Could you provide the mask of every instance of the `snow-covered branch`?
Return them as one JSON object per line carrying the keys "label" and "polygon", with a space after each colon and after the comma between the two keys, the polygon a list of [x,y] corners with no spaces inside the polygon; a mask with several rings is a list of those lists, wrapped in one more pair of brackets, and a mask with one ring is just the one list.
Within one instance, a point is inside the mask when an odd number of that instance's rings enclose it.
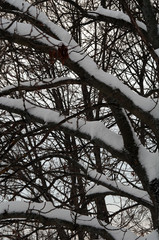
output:
{"label": "snow-covered branch", "polygon": [[151,201],[149,197],[147,192],[142,190],[137,189],[126,186],[120,183],[115,181],[111,181],[107,179],[105,175],[99,173],[95,170],[88,169],[87,171],[87,175],[88,179],[89,179],[96,184],[94,187],[90,187],[89,191],[88,189],[87,195],[105,194],[109,192],[112,194],[130,198],[131,199],[150,208],[151,208]]}
{"label": "snow-covered branch", "polygon": [[16,85],[9,85],[0,90],[0,97],[3,96],[9,95],[14,92],[18,91],[22,91],[23,90],[27,92],[35,91],[37,90],[48,89],[64,85],[71,84],[81,84],[81,81],[74,78],[66,77],[59,77],[59,78],[52,79],[54,78],[43,79],[42,81],[36,81],[38,80],[33,81],[29,81],[29,80],[25,82],[20,84],[20,86]]}
{"label": "snow-covered branch", "polygon": [[[21,40],[21,43],[24,36],[27,42],[28,39],[28,43],[30,40],[35,42],[33,43],[36,44],[37,42],[42,45],[46,45],[53,48],[57,49],[57,46],[62,42],[46,34],[42,31],[41,30],[34,27],[31,24],[27,23],[21,23],[16,21],[12,21],[4,18],[2,16],[0,26],[0,31],[7,36],[9,34],[15,38],[15,39],[19,37],[19,43]],[[18,39],[17,40],[18,42]]]}
{"label": "snow-covered branch", "polygon": [[13,99],[2,97],[0,99],[0,108],[6,110],[10,112],[19,114],[25,116],[29,120],[38,122],[44,124],[48,124],[49,128],[53,127],[60,128],[67,132],[74,134],[72,135],[80,136],[86,139],[91,140],[104,147],[108,149],[111,153],[120,157],[124,158],[124,147],[122,137],[106,128],[103,123],[97,121],[90,122],[82,120],[75,118],[62,116],[57,112],[52,110],[40,108],[30,104],[24,104],[22,99]]}
{"label": "snow-covered branch", "polygon": [[[111,18],[113,20],[117,20],[116,24],[120,24],[119,23],[122,25],[121,23],[125,24],[124,23],[124,22],[127,23],[131,23],[130,17],[126,14],[121,11],[117,11],[103,8],[102,6],[99,6],[96,11],[90,13],[90,15],[97,16],[95,17],[101,16],[108,17],[106,18]],[[136,21],[137,24],[139,28],[140,28],[146,32],[147,30],[146,25],[143,23],[139,21]]]}
{"label": "snow-covered branch", "polygon": [[[53,23],[46,17],[44,13],[39,12],[35,7],[28,5],[28,3],[21,1],[21,5],[15,1],[13,2],[8,0],[11,5],[15,5],[18,9],[27,13],[37,20],[41,21],[45,25],[47,26],[58,39],[58,40],[52,38],[43,33],[39,29],[38,31],[33,27],[29,26],[28,30],[24,33],[24,30],[22,30],[21,23],[14,22],[13,24],[6,22],[9,20],[3,20],[3,23],[6,25],[7,29],[3,26],[1,26],[1,31],[3,28],[3,34],[6,30],[9,38],[10,36],[15,42],[19,42],[22,37],[21,44],[26,44],[31,47],[40,49],[47,52],[52,48],[57,48],[58,44],[64,43],[64,45],[68,45],[69,59],[65,60],[65,64],[78,75],[82,80],[84,75],[85,82],[92,85],[98,89],[106,96],[113,96],[119,104],[141,119],[153,130],[159,135],[158,125],[159,113],[159,104],[149,99],[142,97],[135,93],[125,85],[118,80],[118,78],[103,71],[98,68],[91,58],[82,53],[82,50],[72,38],[72,36],[65,30],[61,28]],[[31,38],[32,42],[29,42],[29,35],[27,34],[31,34]],[[44,46],[39,47],[39,43]],[[36,42],[38,43],[36,46]]]}
{"label": "snow-covered branch", "polygon": [[[46,15],[35,8],[28,3],[21,0],[20,2],[7,0],[7,2],[26,14],[46,25],[59,40],[49,36],[38,29],[29,24],[24,27],[23,24],[15,21],[13,22],[8,20],[2,19],[1,30],[6,31],[12,36],[16,35],[21,37],[25,40],[30,38],[33,42],[35,39],[37,43],[42,43],[44,47],[56,48],[62,42],[69,45],[69,59],[66,60],[65,64],[83,79],[83,75],[86,83],[95,87],[103,93],[105,97],[113,97],[119,105],[125,108],[138,117],[155,131],[156,135],[159,135],[158,125],[159,113],[159,106],[158,102],[154,102],[153,100],[142,97],[135,93],[125,85],[118,80],[118,78],[103,71],[98,68],[92,59],[85,55],[82,50],[72,38],[70,34],[65,30],[56,25],[49,20]],[[85,122],[77,120],[73,123],[73,119],[71,124],[67,122],[69,131],[76,131],[76,135],[81,134],[86,137],[84,138],[90,139],[97,143],[104,144],[110,152],[118,156],[125,157],[121,153],[123,150],[123,144],[120,136],[108,137],[110,132],[110,131],[106,129],[102,123],[98,123],[92,122],[85,124]],[[30,106],[29,112],[27,108],[27,113],[41,122],[47,122],[49,119],[41,119],[44,110],[35,108],[34,106]],[[16,104],[14,106],[9,104],[9,99],[1,99],[1,108],[12,112],[13,111],[18,112],[22,111],[21,114],[26,114],[26,109],[21,109],[15,108]],[[65,120],[61,119],[57,119],[57,121],[62,126],[60,122]],[[41,113],[37,117],[37,113]],[[66,122],[64,126],[66,129]],[[111,142],[110,139],[114,139]],[[109,141],[105,139],[109,139]]]}
{"label": "snow-covered branch", "polygon": [[[9,232],[10,222],[12,230],[19,238],[27,236],[34,238],[41,234],[52,234],[53,238],[67,239],[74,238],[83,239],[87,238],[92,239],[96,237],[109,240],[158,240],[159,224],[159,156],[158,152],[159,140],[159,120],[158,81],[159,72],[158,59],[159,46],[158,23],[159,6],[149,0],[139,0],[128,2],[124,0],[114,1],[81,1],[67,0],[43,1],[23,0],[0,0],[1,13],[0,26],[1,43],[0,50],[0,79],[1,83],[0,96],[0,123],[1,129],[0,150],[0,190],[1,194],[0,213],[0,218],[2,230]],[[23,228],[23,232],[17,235],[21,228],[28,223],[28,229]],[[153,229],[158,229],[150,235],[142,237]],[[114,210],[118,198],[118,209]],[[129,232],[130,227],[137,235]],[[0,233],[0,237],[5,237],[5,233]],[[112,209],[109,204],[110,197]]]}
{"label": "snow-covered branch", "polygon": [[0,203],[0,219],[4,220],[2,219],[27,218],[38,219],[42,224],[47,225],[52,225],[61,224],[73,230],[78,230],[82,229],[91,232],[95,232],[102,236],[104,239],[115,240],[122,240],[126,239],[133,240],[137,239],[140,240],[149,239],[148,237],[144,238],[143,237],[137,238],[137,236],[133,233],[128,230],[123,229],[119,229],[96,219],[92,217],[87,216],[78,214],[69,210],[57,208],[55,209],[51,202],[39,203],[31,203],[16,201],[11,202],[6,202]]}

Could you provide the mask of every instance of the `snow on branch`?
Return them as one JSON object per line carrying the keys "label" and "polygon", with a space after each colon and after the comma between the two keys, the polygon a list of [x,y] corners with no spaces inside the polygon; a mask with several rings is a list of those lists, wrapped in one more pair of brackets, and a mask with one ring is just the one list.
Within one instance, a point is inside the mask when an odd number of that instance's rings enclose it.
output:
{"label": "snow on branch", "polygon": [[67,130],[68,131],[77,135],[77,136],[80,135],[89,140],[91,140],[106,147],[111,152],[113,152],[122,156],[122,152],[124,151],[124,148],[122,136],[119,135],[106,128],[104,124],[102,122],[96,121],[91,122],[82,120],[77,118],[68,117],[60,115],[57,111],[50,110],[37,107],[31,104],[25,103],[25,106],[22,99],[14,99],[2,97],[0,99],[0,108],[6,110],[10,112],[17,113],[25,116],[31,120],[39,122],[43,124],[49,124],[50,128],[51,126],[60,127]]}
{"label": "snow on branch", "polygon": [[75,50],[71,52],[70,53],[70,58],[73,62],[77,62],[82,69],[86,72],[87,72],[90,77],[98,82],[102,83],[103,84],[112,91],[114,91],[114,96],[113,94],[114,98],[116,93],[120,91],[121,92],[120,97],[123,95],[137,107],[141,109],[143,111],[151,114],[154,118],[158,118],[159,120],[159,106],[158,102],[154,102],[154,101],[148,98],[145,98],[132,91],[128,86],[123,84],[117,77],[103,71],[104,70],[99,69],[95,63],[90,57],[86,56],[85,57],[80,54],[76,51]]}
{"label": "snow on branch", "polygon": [[20,83],[20,87],[18,84],[10,85],[9,85],[5,87],[1,90],[0,91],[0,97],[3,96],[5,96],[17,91],[23,90],[28,91],[34,91],[44,89],[54,88],[55,87],[67,84],[81,84],[80,80],[78,79],[73,78],[69,77],[59,77],[54,79],[52,78],[43,79],[42,81],[37,80],[33,80],[31,81],[27,80],[26,82]]}
{"label": "snow on branch", "polygon": [[[96,16],[100,15],[111,18],[118,20],[120,20],[124,21],[128,23],[131,23],[130,17],[126,14],[121,11],[116,11],[108,9],[106,9],[101,6],[99,6],[96,11],[89,13],[91,15]],[[140,28],[145,31],[147,31],[147,28],[145,24],[139,21],[136,21],[137,24],[139,28]]]}
{"label": "snow on branch", "polygon": [[[125,150],[124,149],[124,145],[122,136],[106,128],[102,122],[96,121],[87,121],[77,118],[70,116],[69,117],[60,115],[59,112],[34,106],[33,104],[24,103],[22,99],[14,99],[2,97],[0,99],[0,108],[8,111],[13,113],[17,113],[24,116],[29,120],[39,122],[43,124],[49,124],[50,127],[58,127],[71,134],[82,137],[89,140],[93,141],[97,144],[107,149],[113,156],[121,158],[124,160],[126,155],[124,155]],[[157,180],[159,177],[159,166],[158,153],[151,153],[147,150],[138,142],[139,152],[139,161],[144,169],[145,169],[150,182],[151,181],[156,178]]]}
{"label": "snow on branch", "polygon": [[[33,6],[26,2],[22,0],[15,1],[7,0],[5,1],[7,2],[26,14],[28,14],[48,27],[58,40],[48,37],[44,33],[44,39],[38,39],[38,41],[41,41],[46,44],[46,47],[54,47],[54,44],[63,44],[68,47],[68,55],[69,59],[64,63],[82,79],[85,75],[85,81],[89,84],[101,90],[106,96],[113,94],[113,97],[125,108],[144,121],[148,126],[154,130],[159,134],[157,129],[158,129],[156,124],[154,124],[154,120],[159,120],[159,106],[158,102],[155,102],[148,98],[143,97],[134,92],[121,82],[118,78],[99,69],[95,63],[91,58],[87,56],[73,39],[71,35],[67,31],[50,21],[46,15],[38,10]],[[12,23],[14,24],[14,29],[12,25],[9,30],[13,32],[16,31],[16,24]],[[39,36],[33,33],[35,33],[34,30],[31,37]],[[21,27],[19,27],[19,28],[21,32]],[[31,27],[31,25],[28,26]],[[41,37],[41,31],[40,34]]]}
{"label": "snow on branch", "polygon": [[155,179],[159,179],[159,155],[158,151],[155,153],[151,153],[141,145],[139,147],[139,151],[138,158],[139,156],[139,161],[143,167],[145,169],[150,182]]}
{"label": "snow on branch", "polygon": [[[158,130],[159,108],[159,103],[147,98],[142,97],[134,92],[121,82],[118,78],[99,69],[93,60],[89,57],[82,53],[81,48],[75,44],[73,48],[70,45],[69,52],[69,61],[65,63],[83,79],[83,75],[90,86],[91,84],[101,90],[105,96],[113,94],[113,97],[118,100],[119,99],[120,104],[145,122],[159,135]],[[45,34],[40,30],[35,29],[32,25],[28,24],[23,25],[22,23],[11,21],[2,18],[2,23],[0,28],[18,36],[23,36],[26,38],[36,39],[37,41],[41,42],[47,46],[55,46],[66,40],[69,42],[72,38],[70,34],[66,31],[48,20],[47,16],[28,3],[21,0],[19,1],[14,1],[6,0],[9,4],[13,5],[23,12],[28,13],[33,17],[42,21],[48,26],[55,35],[59,37],[59,41]],[[124,147],[122,137],[109,131],[102,123],[90,122],[86,122],[72,119],[71,124],[66,121],[62,126],[71,130],[72,131],[82,133],[88,139],[104,143],[108,150],[112,153],[116,152],[119,157],[119,152],[121,153]],[[37,118],[37,112],[39,115],[39,120],[46,123],[49,119],[41,119],[44,109],[37,109],[33,106],[29,109],[29,114]],[[140,156],[140,161],[142,165],[146,170],[150,180],[154,179],[154,174],[149,170],[149,166],[152,162],[146,160],[145,164]],[[6,109],[6,105],[4,103],[4,99],[1,99],[2,101],[1,107]],[[157,162],[157,158],[153,156],[153,166]],[[159,175],[159,171],[157,167],[155,176],[157,179]],[[9,111],[13,111],[12,106],[8,107]],[[58,119],[57,123],[64,120]],[[21,109],[24,115],[24,110]],[[44,110],[48,112],[50,110]]]}
{"label": "snow on branch", "polygon": [[[119,229],[111,225],[101,221],[99,221],[95,218],[89,216],[81,215],[69,210],[59,208],[55,208],[51,202],[38,203],[34,203],[18,201],[12,201],[0,203],[0,220],[7,219],[16,219],[20,218],[27,219],[27,217],[34,219],[38,219],[45,225],[55,225],[60,223],[67,226],[72,230],[76,225],[76,229],[81,228],[88,231],[95,231],[99,234],[105,239],[116,240],[122,240],[126,239],[133,240],[137,239],[140,240],[146,240],[144,239],[150,240],[149,236],[137,238],[137,236],[133,233],[128,230],[123,229]],[[152,236],[157,236],[154,231]],[[153,240],[158,239],[154,238]]]}
{"label": "snow on branch", "polygon": [[[133,188],[128,186],[126,186],[119,182],[108,180],[104,174],[99,173],[95,170],[89,169],[87,169],[87,175],[88,179],[89,179],[96,184],[94,186],[89,189],[88,188],[87,196],[92,195],[101,194],[111,192],[112,194],[112,192],[116,195],[121,195],[119,196],[127,197],[131,199],[148,207],[151,207],[152,203],[147,192],[142,190]],[[82,167],[82,163],[81,165],[81,169],[83,168],[85,173],[86,170]]]}
{"label": "snow on branch", "polygon": [[1,19],[0,26],[0,30],[7,32],[8,32],[12,35],[16,35],[24,37],[28,39],[31,39],[42,43],[48,46],[55,47],[56,47],[62,42],[58,40],[51,37],[44,33],[39,29],[37,29],[30,24],[26,23],[22,23],[15,21],[9,20],[2,17]]}
{"label": "snow on branch", "polygon": [[55,24],[51,21],[49,19],[44,12],[42,12],[27,2],[23,0],[5,0],[5,3],[7,3],[20,11],[24,14],[38,21],[44,26],[51,30],[51,32],[58,38],[56,39],[60,39],[64,42],[70,45],[77,46],[77,44],[72,38],[72,37],[66,30],[59,26]]}
{"label": "snow on branch", "polygon": [[[147,113],[155,118],[159,119],[159,104],[151,100],[140,96],[134,92],[121,82],[118,78],[99,69],[92,59],[84,54],[79,46],[73,47],[75,48],[70,47],[69,52],[69,57],[72,62],[67,65],[74,70],[74,62],[78,68],[74,71],[83,77],[83,72],[86,72],[88,76],[87,79],[88,82],[90,78],[90,85],[96,80],[96,84],[101,83],[106,89],[108,91],[114,92],[114,96],[119,94],[120,100],[122,96],[124,102],[123,105],[131,102],[131,106],[135,107],[135,114],[137,109]],[[64,39],[64,37],[59,41],[45,34],[39,30],[37,30],[29,24],[25,24],[17,22],[13,22],[2,18],[2,22],[0,26],[0,30],[6,31],[13,35],[16,33],[17,37],[21,36],[26,39],[30,39],[35,40],[44,44],[49,47],[56,48]],[[63,28],[60,32],[63,33]],[[150,125],[150,120],[149,123]]]}

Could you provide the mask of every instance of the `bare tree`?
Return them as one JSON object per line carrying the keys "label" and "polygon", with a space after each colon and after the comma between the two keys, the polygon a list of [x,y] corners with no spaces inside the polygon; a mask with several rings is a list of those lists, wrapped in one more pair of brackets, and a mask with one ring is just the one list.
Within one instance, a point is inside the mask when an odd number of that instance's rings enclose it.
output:
{"label": "bare tree", "polygon": [[158,101],[159,87],[159,35],[158,31],[159,9],[159,2],[155,0],[130,0],[81,0],[35,0],[0,0],[0,9],[1,13],[0,24],[0,129],[1,133],[0,146],[0,239],[68,239],[145,240],[159,240],[159,158],[158,154],[159,138],[159,105]]}

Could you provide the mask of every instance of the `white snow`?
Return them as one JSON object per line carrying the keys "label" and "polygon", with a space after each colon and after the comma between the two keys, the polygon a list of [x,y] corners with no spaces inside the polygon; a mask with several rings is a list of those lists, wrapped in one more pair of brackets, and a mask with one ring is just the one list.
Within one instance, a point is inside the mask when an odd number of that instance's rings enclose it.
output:
{"label": "white snow", "polygon": [[[42,40],[41,36],[42,32],[40,35],[39,41],[45,42],[48,46],[64,43],[65,45],[69,44],[68,49],[69,47],[69,56],[72,61],[78,63],[80,67],[82,67],[84,71],[86,71],[89,75],[93,77],[98,81],[103,83],[107,86],[113,90],[120,90],[121,94],[128,98],[138,107],[144,111],[150,113],[154,118],[159,119],[159,103],[156,103],[150,99],[139,96],[138,94],[134,92],[121,82],[118,78],[99,69],[92,59],[84,54],[82,50],[72,38],[72,37],[67,31],[53,23],[49,20],[45,14],[38,11],[35,7],[31,6],[28,8],[29,4],[22,0],[14,1],[10,0],[6,0],[9,4],[16,6],[19,10],[24,11],[28,11],[31,16],[35,17],[43,23],[60,39],[59,41],[48,36],[45,36]],[[13,33],[16,29],[16,23],[14,23],[14,27],[12,26],[8,29]],[[30,33],[32,28],[29,24],[27,31],[26,29],[26,34]],[[32,37],[38,37],[36,30],[32,32]],[[100,7],[97,11],[101,12],[106,10],[104,10]],[[20,31],[22,32],[20,23],[18,23]],[[116,13],[120,16],[122,14]],[[126,15],[124,18],[126,19]]]}
{"label": "white snow", "polygon": [[[87,135],[90,140],[98,140],[104,143],[109,148],[113,149],[117,151],[123,151],[124,147],[122,136],[106,128],[102,122],[96,121],[91,122],[80,119],[74,118],[68,120],[57,112],[49,109],[39,108],[41,107],[35,107],[34,105],[26,103],[24,109],[24,104],[22,99],[13,99],[5,97],[0,97],[0,105],[5,107],[9,107],[15,109],[25,111],[27,110],[30,115],[38,118],[47,123],[59,124],[62,120],[61,126],[69,129],[73,131],[77,131],[83,134]],[[151,153],[145,148],[140,144],[138,144],[139,150],[139,160],[146,171],[150,181],[156,178],[159,179],[159,158],[158,153]],[[101,175],[100,178],[101,180]]]}
{"label": "white snow", "polygon": [[0,105],[1,105],[15,109],[25,111],[27,110],[30,115],[38,118],[42,120],[46,123],[51,123],[58,124],[62,121],[66,121],[60,125],[64,127],[69,129],[73,131],[78,131],[89,136],[90,139],[95,140],[99,140],[107,145],[117,151],[122,151],[124,147],[122,137],[114,132],[106,128],[104,124],[102,122],[96,121],[90,122],[73,118],[69,121],[65,120],[65,116],[61,116],[58,112],[48,109],[41,108],[39,107],[35,107],[34,105],[26,103],[24,109],[24,104],[22,99],[13,99],[5,97],[1,97],[0,100]]}
{"label": "white snow", "polygon": [[137,200],[140,199],[150,204],[152,204],[152,203],[147,192],[144,191],[136,188],[136,189],[129,186],[126,186],[119,182],[108,180],[104,174],[101,174],[99,173],[95,170],[89,170],[88,168],[88,172],[87,175],[91,177],[93,182],[93,179],[96,181],[94,182],[98,181],[98,185],[94,185],[96,186],[89,188],[91,189],[87,191],[87,195],[89,195],[97,193],[102,193],[110,191],[119,192],[121,191],[126,194],[129,194],[129,197],[133,199],[136,198]]}
{"label": "white snow", "polygon": [[[0,215],[2,215],[6,213],[6,217],[8,213],[8,218],[10,218],[9,214],[16,213],[17,213],[17,217],[18,219],[18,214],[24,213],[31,213],[39,215],[46,217],[44,218],[55,219],[65,221],[72,223],[75,223],[82,226],[90,226],[95,228],[104,230],[117,240],[136,240],[134,239],[143,240],[147,240],[145,239],[152,240],[157,240],[158,238],[157,232],[153,232],[148,236],[144,237],[140,237],[138,238],[135,234],[128,230],[122,229],[118,229],[109,224],[105,224],[105,223],[89,216],[81,215],[78,214],[69,210],[59,208],[55,208],[51,202],[38,203],[34,203],[18,201],[11,201],[9,202],[1,202],[0,205]],[[24,214],[23,217],[24,219]]]}
{"label": "white snow", "polygon": [[73,40],[71,35],[64,29],[55,24],[51,21],[49,19],[46,15],[46,14],[38,10],[36,7],[32,6],[27,2],[23,0],[4,0],[7,2],[11,5],[14,6],[21,11],[28,14],[34,18],[38,20],[44,25],[45,25],[60,39],[62,39],[62,41],[70,45],[77,46],[77,43]]}
{"label": "white snow", "polygon": [[[116,19],[122,20],[126,22],[131,23],[130,17],[126,14],[121,11],[116,11],[108,9],[106,9],[101,6],[99,6],[96,11],[90,13],[90,15],[93,14],[97,14],[102,15],[108,17],[110,17]],[[147,28],[145,24],[139,21],[136,21],[137,25],[142,29],[146,31],[147,31]]]}
{"label": "white snow", "polygon": [[2,17],[1,20],[0,25],[0,29],[5,30],[12,34],[17,34],[20,36],[24,36],[25,38],[37,40],[40,42],[49,46],[56,47],[62,42],[57,40],[56,39],[45,34],[40,30],[27,23],[23,23],[11,21],[6,19]]}
{"label": "white snow", "polygon": [[106,187],[100,185],[96,185],[95,183],[95,185],[88,188],[88,186],[86,191],[87,193],[86,194],[87,196],[95,194],[106,193],[112,193],[113,191]]}
{"label": "white snow", "polygon": [[77,62],[78,62],[79,66],[87,72],[90,76],[95,78],[97,82],[98,81],[103,83],[114,91],[119,90],[121,95],[125,95],[124,96],[132,101],[132,103],[141,109],[146,112],[149,112],[154,118],[159,119],[159,103],[154,102],[154,101],[149,98],[145,98],[132,91],[129,87],[125,85],[116,77],[110,74],[103,71],[104,70],[98,69],[98,68],[94,61],[89,57],[82,54],[78,54],[79,50],[78,48],[77,51],[70,52],[69,56],[72,61]]}
{"label": "white snow", "polygon": [[[35,39],[49,46],[57,46],[63,42],[69,45],[69,56],[71,60],[78,63],[80,67],[81,67],[92,76],[114,90],[119,90],[137,106],[146,112],[149,112],[154,118],[159,119],[159,104],[154,102],[150,99],[142,97],[135,93],[125,85],[120,82],[116,77],[98,69],[96,65],[91,58],[83,54],[81,49],[73,39],[69,33],[49,20],[46,15],[35,8],[25,1],[21,0],[7,0],[5,1],[15,6],[21,11],[29,14],[40,21],[50,29],[61,40],[58,40],[43,33],[43,32],[29,24],[10,21],[2,17],[0,27],[2,29],[9,28],[6,30],[13,34],[18,34],[27,38]],[[118,151],[122,151],[124,147],[122,137],[106,128],[103,123],[97,122],[87,122],[74,118],[61,124],[62,126],[74,131],[78,130],[80,132],[89,135],[91,140],[98,139],[105,143],[108,146]],[[3,214],[5,210],[9,213],[17,212],[18,213],[25,212],[29,209],[36,213],[40,214],[49,218],[58,218],[72,222],[73,213],[67,210],[61,209],[53,209],[52,203],[33,203],[17,202],[10,202],[0,203],[0,213]],[[53,123],[57,124],[65,119],[56,112],[48,109],[38,108],[31,104],[26,103],[26,110],[24,107],[22,99],[18,99],[0,98],[0,105],[6,106],[24,111],[28,111],[30,115],[37,117],[48,123]],[[144,168],[145,168],[150,181],[155,178],[159,178],[159,158],[158,153],[149,153],[143,146],[139,146],[139,159]],[[117,188],[128,193],[151,203],[148,195],[143,191],[124,186],[122,184],[109,181],[102,175],[94,171],[89,171],[89,175],[93,178],[98,180],[112,187]],[[123,20],[130,23],[130,18],[122,12],[118,12],[110,10],[104,9],[100,6],[93,14],[99,14]],[[136,236],[128,231],[126,233],[107,225],[107,229],[117,240],[126,239],[132,240],[136,239]],[[86,216],[79,216],[77,223],[79,224],[92,226],[104,229],[97,220]],[[141,237],[138,239],[156,240],[158,239],[158,235],[155,231],[147,237]],[[105,187],[99,186],[91,190],[89,194],[97,192],[103,192],[109,190]],[[138,26],[146,31],[146,26],[142,23],[137,21]],[[155,51],[158,53],[159,49]]]}
{"label": "white snow", "polygon": [[[135,93],[125,85],[120,82],[118,78],[99,69],[91,58],[83,54],[81,48],[78,46],[69,50],[69,56],[72,61],[78,62],[79,66],[83,68],[89,75],[93,77],[98,81],[103,83],[114,91],[114,90],[118,90],[129,99],[138,107],[144,111],[150,113],[154,118],[159,119],[159,104],[150,99],[142,97]],[[123,142],[122,137],[105,128],[104,124],[99,122],[85,122],[81,120],[71,119],[71,121],[66,122],[62,125],[69,128],[73,130],[77,129],[83,133],[90,135],[92,140],[94,139],[98,139],[104,142],[109,146],[119,151],[123,150]],[[17,1],[5,0],[9,3],[15,6],[20,10],[28,13],[32,16],[43,22],[55,33],[58,34],[61,41],[70,41],[71,35],[61,28],[57,26],[48,20],[47,16],[39,11],[34,7],[29,5],[28,3],[21,0]],[[60,44],[61,42],[48,36],[47,36],[33,28],[31,25],[27,24],[19,23],[14,22],[8,29],[12,34],[16,31],[23,35],[34,37],[36,37],[41,41],[48,45]],[[158,154],[151,154],[147,151],[140,148],[140,160],[143,166],[146,170],[150,181],[155,177],[159,178],[159,173]],[[63,118],[59,117],[57,113],[46,110],[40,108],[36,108],[33,106],[29,106],[29,113],[42,119],[46,122],[56,121],[56,123],[63,120]],[[128,20],[127,16],[123,15],[123,13],[116,13],[116,16],[113,10],[108,13],[117,18]],[[2,18],[3,27],[8,27],[11,22]],[[96,12],[103,14],[106,14],[107,11],[101,7],[99,7]],[[20,107],[20,103],[15,103],[15,107]],[[7,103],[2,102],[7,100],[1,98],[2,104],[6,104]],[[72,42],[74,46],[76,46],[76,42]],[[9,101],[7,104],[11,104],[14,107]],[[22,108],[22,102],[21,105]]]}
{"label": "white snow", "polygon": [[113,148],[118,150],[120,151],[124,148],[123,141],[121,135],[119,135],[106,128],[102,122],[96,121],[90,122],[86,122],[84,126],[83,123],[83,121],[80,121],[80,125],[79,125],[80,130],[81,130],[87,134],[88,132],[91,137],[92,141],[94,139],[98,139],[104,142],[108,142],[106,143],[110,146],[113,146]]}
{"label": "white snow", "polygon": [[144,169],[145,169],[150,182],[154,179],[156,178],[159,179],[159,156],[158,152],[154,153],[151,153],[147,150],[141,145],[140,147],[139,145],[139,160]]}

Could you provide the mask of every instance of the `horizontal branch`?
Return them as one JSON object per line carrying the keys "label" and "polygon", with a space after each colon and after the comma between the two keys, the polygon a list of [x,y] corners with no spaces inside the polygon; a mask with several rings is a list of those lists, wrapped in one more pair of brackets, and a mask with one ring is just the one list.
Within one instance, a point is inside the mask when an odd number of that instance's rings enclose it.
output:
{"label": "horizontal branch", "polygon": [[37,220],[45,226],[49,225],[53,225],[55,226],[60,224],[65,227],[72,230],[83,230],[89,232],[89,233],[94,232],[101,236],[105,239],[110,240],[122,240],[127,239],[132,240],[136,239],[137,236],[128,230],[123,229],[119,229],[116,227],[111,226],[111,225],[101,221],[100,222],[96,219],[85,215],[80,215],[74,212],[65,209],[55,208],[51,202],[39,203],[30,203],[17,201],[0,203],[0,220],[9,219],[17,219],[22,218],[28,220],[28,219]]}
{"label": "horizontal branch", "polygon": [[95,186],[90,188],[91,189],[87,191],[87,196],[92,195],[100,194],[103,195],[108,193],[109,191],[111,195],[112,193],[112,192],[117,195],[120,196],[126,197],[135,201],[138,203],[147,207],[150,208],[152,207],[152,203],[146,191],[141,190],[126,186],[119,182],[108,180],[104,174],[99,173],[95,170],[88,169],[87,172],[87,178],[96,184]]}
{"label": "horizontal branch", "polygon": [[[17,169],[24,169],[36,162],[49,158],[58,158],[66,160],[71,164],[73,164],[78,168],[78,172],[70,172],[61,171],[62,174],[71,175],[77,175],[76,176],[80,174],[80,177],[87,179],[91,181],[91,183],[93,183],[96,185],[89,187],[89,185],[86,189],[86,195],[89,199],[91,198],[109,195],[113,195],[118,196],[125,197],[137,202],[140,205],[142,205],[150,209],[152,208],[152,201],[151,201],[147,192],[134,187],[126,186],[119,182],[114,181],[112,180],[108,180],[106,175],[97,172],[97,171],[90,169],[85,169],[83,165],[83,162],[78,162],[71,158],[66,154],[56,153],[52,152],[54,153],[50,153],[39,156],[35,159],[34,159],[23,165],[18,161],[17,165]],[[7,166],[7,171],[10,167],[11,166]],[[5,168],[2,171],[4,172]]]}
{"label": "horizontal branch", "polygon": [[[69,3],[76,8],[80,12],[82,16],[93,19],[94,20],[100,21],[107,22],[111,23],[118,27],[123,28],[121,27],[127,28],[131,30],[135,31],[135,28],[134,28],[128,15],[121,11],[106,9],[101,6],[100,6],[94,11],[88,11],[81,7],[78,3],[71,0],[62,0],[65,2]],[[147,33],[147,29],[146,25],[142,22],[140,21],[136,21],[137,24],[139,28],[141,28],[145,33],[145,34]]]}
{"label": "horizontal branch", "polygon": [[56,129],[60,129],[72,135],[75,135],[91,141],[104,148],[106,148],[115,158],[115,156],[126,160],[126,154],[124,151],[124,147],[123,143],[122,136],[119,135],[106,128],[102,122],[95,121],[91,122],[82,120],[77,118],[72,118],[72,116],[66,117],[68,116],[62,116],[59,112],[34,106],[33,104],[24,103],[22,99],[14,99],[2,97],[0,99],[0,108],[7,111],[11,113],[16,113],[20,115],[25,117],[29,121],[34,121],[39,123],[44,124],[50,128],[50,130]]}
{"label": "horizontal branch", "polygon": [[44,89],[48,89],[64,85],[73,84],[81,84],[81,81],[73,78],[67,77],[58,77],[60,78],[51,79],[53,78],[47,79],[45,79],[42,81],[41,82],[36,80],[34,81],[29,82],[29,80],[25,83],[26,82],[20,83],[19,87],[17,84],[17,86],[13,85],[9,85],[3,88],[0,92],[0,97],[4,96],[9,95],[14,92],[18,91],[22,91],[23,90],[27,92],[30,92]]}
{"label": "horizontal branch", "polygon": [[[119,27],[126,27],[134,31],[135,29],[131,22],[131,20],[129,16],[123,12],[121,11],[112,10],[103,8],[102,6],[99,6],[96,11],[88,13],[91,16],[97,16],[95,17],[99,20],[104,20],[102,21],[106,22],[108,21],[113,23]],[[146,25],[142,22],[140,21],[136,21],[137,24],[139,28],[140,28],[146,33],[147,33],[147,29]]]}

